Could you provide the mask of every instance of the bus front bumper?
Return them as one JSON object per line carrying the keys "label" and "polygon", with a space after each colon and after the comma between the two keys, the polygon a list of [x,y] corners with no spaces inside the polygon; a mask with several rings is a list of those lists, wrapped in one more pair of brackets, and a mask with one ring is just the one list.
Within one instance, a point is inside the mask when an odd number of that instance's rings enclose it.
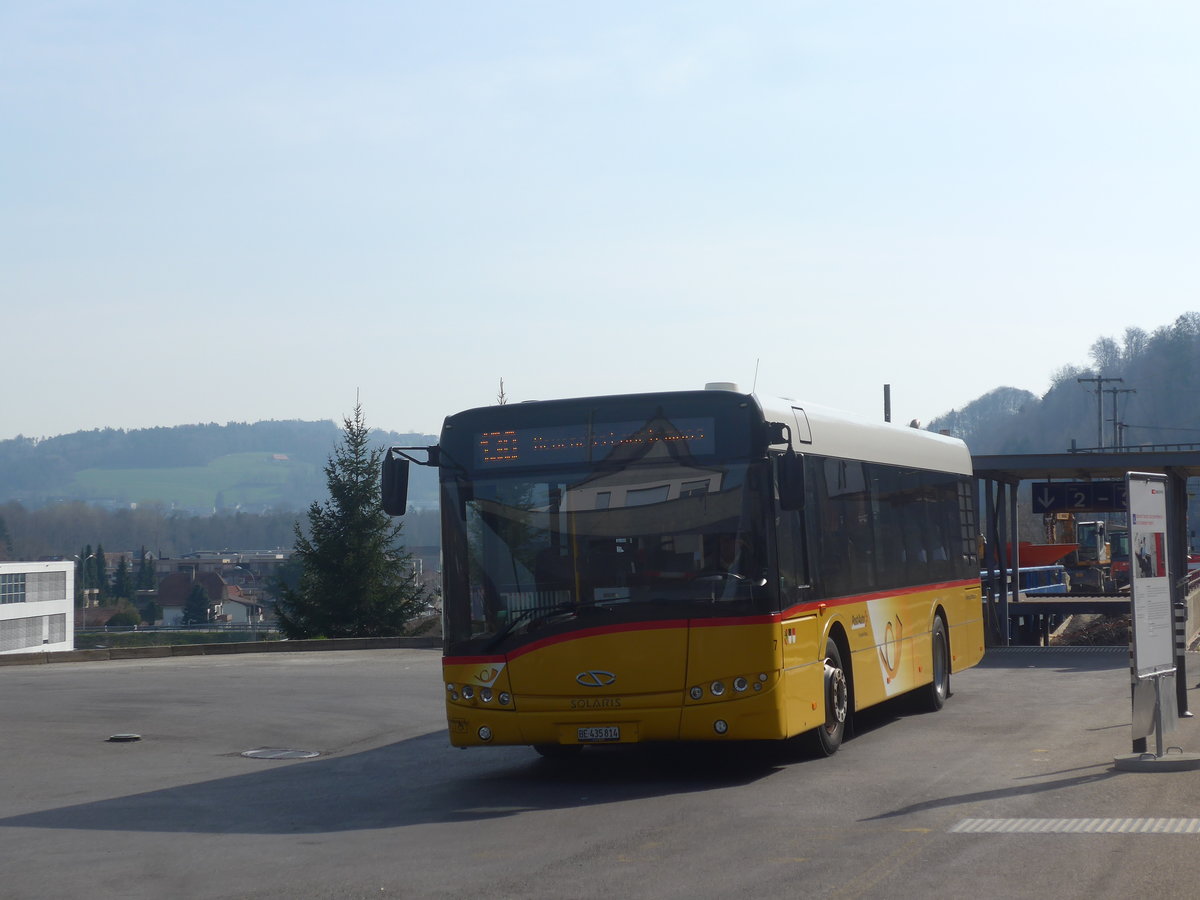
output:
{"label": "bus front bumper", "polygon": [[758,694],[717,702],[703,702],[672,707],[594,710],[539,710],[535,712],[464,707],[454,703],[447,703],[447,717],[450,742],[453,746],[522,745],[628,744],[643,742],[744,740],[777,740],[787,736],[784,718],[777,704],[778,698],[773,690]]}

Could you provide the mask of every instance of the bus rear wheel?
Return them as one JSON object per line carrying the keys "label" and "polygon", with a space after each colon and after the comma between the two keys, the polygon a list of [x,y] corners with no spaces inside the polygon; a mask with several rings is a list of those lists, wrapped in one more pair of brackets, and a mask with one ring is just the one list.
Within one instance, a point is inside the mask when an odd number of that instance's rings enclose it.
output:
{"label": "bus rear wheel", "polygon": [[941,614],[935,616],[931,633],[931,661],[932,683],[923,689],[922,706],[927,711],[934,712],[942,709],[949,694],[950,669],[949,664],[949,650],[947,630]]}
{"label": "bus rear wheel", "polygon": [[823,695],[825,710],[825,723],[814,730],[814,749],[822,756],[832,756],[839,748],[844,739],[849,709],[849,684],[837,644],[831,639],[827,641],[824,663],[823,686]]}

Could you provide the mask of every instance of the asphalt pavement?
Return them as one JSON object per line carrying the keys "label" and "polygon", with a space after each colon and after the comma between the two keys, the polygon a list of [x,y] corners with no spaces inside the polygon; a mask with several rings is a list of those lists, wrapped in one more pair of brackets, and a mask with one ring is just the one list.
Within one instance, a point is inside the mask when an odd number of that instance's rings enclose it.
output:
{"label": "asphalt pavement", "polygon": [[[446,740],[438,650],[392,650],[251,654],[0,667],[0,747],[6,776],[0,802],[0,895],[8,900],[34,898],[701,897],[808,895],[832,897],[1191,897],[1200,875],[1200,773],[1125,773],[1112,760],[1131,749],[1127,655],[1109,650],[992,652],[980,667],[953,677],[951,698],[942,712],[919,715],[901,701],[858,716],[855,735],[831,759],[813,759],[789,744],[590,748],[567,765],[542,760],[526,747],[453,750]],[[1187,719],[1168,738],[1188,751],[1200,750],[1200,728]]]}

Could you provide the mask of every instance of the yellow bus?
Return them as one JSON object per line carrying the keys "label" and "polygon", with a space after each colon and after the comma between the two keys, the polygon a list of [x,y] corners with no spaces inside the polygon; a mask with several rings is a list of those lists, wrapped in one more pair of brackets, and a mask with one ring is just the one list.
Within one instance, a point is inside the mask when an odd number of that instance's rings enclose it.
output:
{"label": "yellow bus", "polygon": [[[382,479],[385,510],[396,516],[405,510],[409,462],[436,466],[439,472],[443,541],[444,684],[449,737],[453,746],[530,745],[545,756],[567,756],[590,744],[785,739],[809,732],[819,753],[836,752],[853,712],[912,691],[927,708],[939,709],[949,694],[949,675],[977,663],[985,650],[971,458],[962,441],[920,430],[852,417],[813,405],[741,392],[734,384],[716,383],[701,391],[620,395],[490,406],[449,416],[435,448],[393,448],[386,454]],[[427,460],[405,451],[428,450]]]}

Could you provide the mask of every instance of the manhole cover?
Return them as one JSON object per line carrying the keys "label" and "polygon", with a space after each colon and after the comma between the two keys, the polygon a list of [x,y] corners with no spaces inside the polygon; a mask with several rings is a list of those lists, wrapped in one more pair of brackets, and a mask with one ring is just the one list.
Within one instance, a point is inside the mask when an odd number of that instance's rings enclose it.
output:
{"label": "manhole cover", "polygon": [[247,751],[240,754],[244,757],[259,759],[305,759],[314,758],[320,755],[318,751],[290,749],[280,749],[265,748]]}

